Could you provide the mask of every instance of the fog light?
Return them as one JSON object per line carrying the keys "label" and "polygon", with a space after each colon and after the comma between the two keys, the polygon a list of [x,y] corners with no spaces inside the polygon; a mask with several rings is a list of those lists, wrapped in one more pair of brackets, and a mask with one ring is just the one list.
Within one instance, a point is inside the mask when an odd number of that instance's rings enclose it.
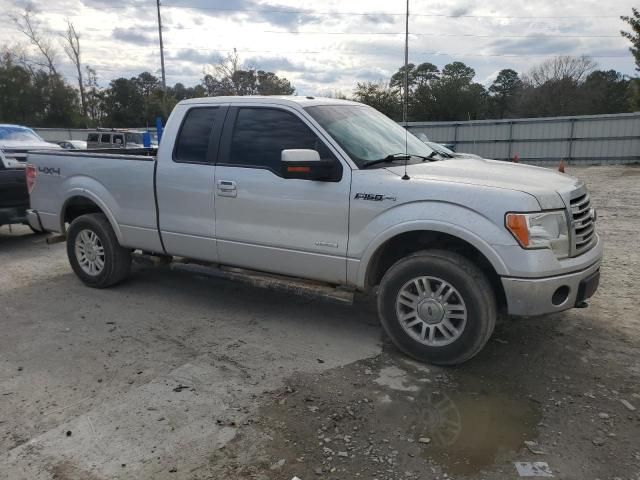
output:
{"label": "fog light", "polygon": [[570,290],[568,286],[560,286],[554,293],[552,297],[552,301],[553,305],[558,306],[562,305],[568,298]]}

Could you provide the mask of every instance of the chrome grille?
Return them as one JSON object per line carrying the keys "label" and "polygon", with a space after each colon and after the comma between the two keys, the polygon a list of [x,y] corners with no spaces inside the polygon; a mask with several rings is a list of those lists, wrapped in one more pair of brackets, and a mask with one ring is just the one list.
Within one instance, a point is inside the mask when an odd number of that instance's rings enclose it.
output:
{"label": "chrome grille", "polygon": [[572,233],[573,239],[573,255],[576,256],[588,250],[593,246],[595,239],[595,226],[590,204],[590,199],[588,193],[584,193],[570,200],[570,207],[573,223]]}

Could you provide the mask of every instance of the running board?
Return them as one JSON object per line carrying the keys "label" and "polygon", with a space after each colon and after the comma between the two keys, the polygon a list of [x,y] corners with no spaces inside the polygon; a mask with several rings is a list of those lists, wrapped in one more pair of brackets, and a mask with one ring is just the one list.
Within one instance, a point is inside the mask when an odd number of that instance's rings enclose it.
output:
{"label": "running board", "polygon": [[197,263],[183,262],[179,260],[170,264],[172,269],[218,278],[236,281],[255,287],[272,289],[310,298],[318,298],[336,303],[352,305],[354,300],[354,291],[341,287],[337,287],[327,284],[296,278],[260,272],[239,268],[220,265],[205,265]]}
{"label": "running board", "polygon": [[45,240],[45,242],[49,245],[65,242],[66,240],[66,235],[60,234],[52,234],[48,236],[47,236]]}

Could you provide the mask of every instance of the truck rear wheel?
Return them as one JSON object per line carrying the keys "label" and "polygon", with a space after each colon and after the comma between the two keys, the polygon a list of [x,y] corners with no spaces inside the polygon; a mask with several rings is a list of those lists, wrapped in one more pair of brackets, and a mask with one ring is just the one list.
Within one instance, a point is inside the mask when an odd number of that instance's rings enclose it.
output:
{"label": "truck rear wheel", "polygon": [[131,256],[129,250],[120,246],[114,231],[104,214],[93,213],[79,216],[70,225],[67,236],[67,252],[70,263],[75,273],[86,285],[96,288],[105,288],[120,282],[126,278],[130,272],[131,264]]}
{"label": "truck rear wheel", "polygon": [[378,298],[378,309],[382,325],[394,344],[406,354],[420,361],[442,365],[460,364],[476,355],[488,341],[494,329],[497,313],[495,296],[489,281],[479,268],[463,256],[452,252],[437,250],[430,250],[416,253],[397,262],[386,273],[381,282]]}

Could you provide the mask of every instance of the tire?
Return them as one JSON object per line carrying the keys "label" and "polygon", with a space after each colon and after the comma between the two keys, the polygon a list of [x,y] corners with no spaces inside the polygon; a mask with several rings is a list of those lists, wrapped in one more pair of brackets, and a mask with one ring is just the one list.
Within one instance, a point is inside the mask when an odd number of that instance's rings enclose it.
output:
{"label": "tire", "polygon": [[71,265],[75,273],[87,286],[95,288],[105,288],[119,283],[129,275],[131,267],[131,258],[130,251],[119,244],[113,228],[103,214],[94,213],[79,216],[71,223],[67,235],[67,254]]}
{"label": "tire", "polygon": [[381,322],[386,332],[397,347],[406,354],[417,360],[438,365],[457,365],[470,359],[482,349],[492,334],[497,316],[497,308],[495,294],[487,277],[475,264],[459,254],[440,250],[429,250],[416,253],[398,261],[386,272],[381,282],[378,297],[378,309]]}

